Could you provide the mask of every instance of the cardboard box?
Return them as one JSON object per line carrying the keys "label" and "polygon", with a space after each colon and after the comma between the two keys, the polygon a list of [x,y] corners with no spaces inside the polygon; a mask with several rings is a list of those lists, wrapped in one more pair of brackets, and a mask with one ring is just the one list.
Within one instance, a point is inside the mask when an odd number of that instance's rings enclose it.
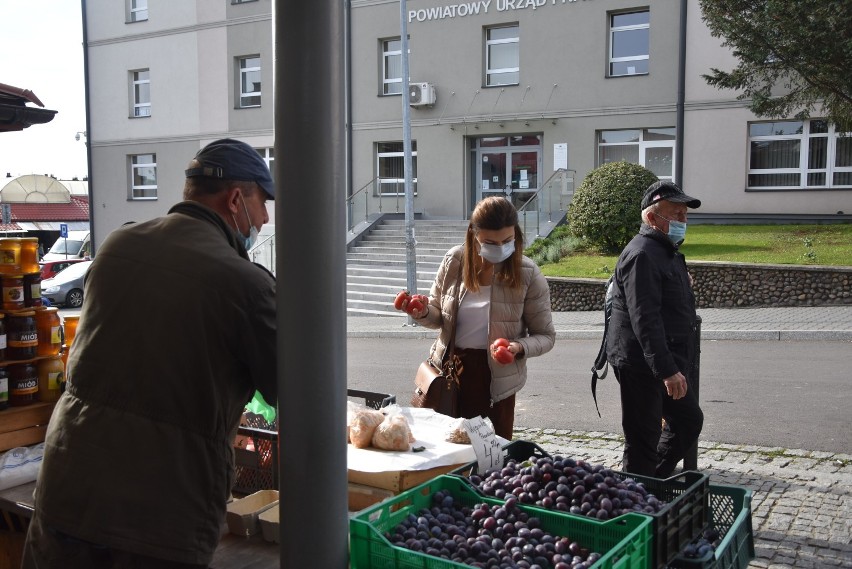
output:
{"label": "cardboard box", "polygon": [[430,480],[441,474],[445,474],[462,466],[467,463],[456,464],[436,467],[424,470],[385,471],[381,472],[365,472],[348,469],[348,482],[354,483],[381,489],[389,490],[396,494]]}
{"label": "cardboard box", "polygon": [[269,542],[276,543],[280,542],[279,522],[280,512],[280,503],[259,514],[258,518],[260,525],[262,535],[264,540]]}
{"label": "cardboard box", "polygon": [[277,490],[261,490],[243,498],[232,501],[227,505],[226,520],[230,533],[242,536],[252,536],[260,531],[258,515],[279,504],[279,494]]}
{"label": "cardboard box", "polygon": [[348,510],[351,512],[356,512],[382,501],[395,495],[393,491],[350,482],[348,485]]}
{"label": "cardboard box", "polygon": [[29,405],[9,408],[0,412],[0,453],[14,448],[33,445],[44,441],[47,426],[55,405],[55,402],[37,402]]}

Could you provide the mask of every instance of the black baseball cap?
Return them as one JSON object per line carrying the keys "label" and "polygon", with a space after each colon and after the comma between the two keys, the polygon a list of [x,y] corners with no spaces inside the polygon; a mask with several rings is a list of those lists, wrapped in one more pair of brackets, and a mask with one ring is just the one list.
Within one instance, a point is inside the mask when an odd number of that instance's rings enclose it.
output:
{"label": "black baseball cap", "polygon": [[686,195],[678,185],[670,181],[657,181],[649,186],[644,192],[641,204],[642,210],[659,201],[664,200],[677,203],[684,203],[690,208],[697,208],[701,206],[701,201],[693,197]]}
{"label": "black baseball cap", "polygon": [[200,150],[195,156],[194,160],[198,164],[184,171],[187,178],[200,176],[239,181],[248,181],[257,183],[266,193],[269,199],[275,199],[275,189],[271,174],[265,162],[253,148],[245,143],[234,139],[226,138],[212,142]]}

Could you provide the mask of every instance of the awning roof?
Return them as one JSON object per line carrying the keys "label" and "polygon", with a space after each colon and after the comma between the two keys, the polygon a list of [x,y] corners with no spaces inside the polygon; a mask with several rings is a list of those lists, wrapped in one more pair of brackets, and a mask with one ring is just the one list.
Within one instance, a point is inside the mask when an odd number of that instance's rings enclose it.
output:
{"label": "awning roof", "polygon": [[53,119],[57,111],[38,108],[28,107],[26,103],[32,103],[44,108],[44,105],[32,91],[0,83],[0,131],[15,131],[22,130],[34,124],[41,124],[49,122]]}

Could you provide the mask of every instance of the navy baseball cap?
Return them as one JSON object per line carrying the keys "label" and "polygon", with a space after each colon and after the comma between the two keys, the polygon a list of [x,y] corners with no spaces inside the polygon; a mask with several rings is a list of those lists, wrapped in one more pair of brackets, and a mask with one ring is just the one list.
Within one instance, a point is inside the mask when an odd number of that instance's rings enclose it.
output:
{"label": "navy baseball cap", "polygon": [[191,164],[192,168],[185,170],[186,178],[199,176],[240,181],[248,181],[257,183],[266,193],[269,199],[275,199],[275,189],[271,174],[265,162],[255,150],[247,144],[237,140],[227,138],[212,142],[200,150],[193,160],[199,164]]}
{"label": "navy baseball cap", "polygon": [[641,209],[643,210],[655,203],[662,200],[679,203],[684,203],[690,208],[697,208],[701,206],[701,201],[693,197],[686,195],[678,185],[669,181],[657,181],[649,186],[644,192],[641,204]]}

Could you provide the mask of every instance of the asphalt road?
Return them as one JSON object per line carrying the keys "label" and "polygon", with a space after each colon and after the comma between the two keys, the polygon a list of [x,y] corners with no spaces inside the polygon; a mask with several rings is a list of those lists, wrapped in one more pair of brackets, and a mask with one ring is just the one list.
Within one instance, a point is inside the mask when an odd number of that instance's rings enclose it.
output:
{"label": "asphalt road", "polygon": [[[725,443],[825,451],[852,454],[852,394],[849,377],[849,365],[852,360],[852,342],[704,341],[702,345],[700,375],[700,401],[706,417],[701,440]],[[598,384],[598,398],[602,419],[596,415],[590,389],[590,368],[600,341],[558,340],[553,351],[528,362],[529,378],[516,403],[516,426],[620,433],[620,403],[617,385],[612,374]],[[432,340],[395,338],[348,338],[348,387],[396,394],[401,404],[408,404],[415,368],[427,354]]]}

